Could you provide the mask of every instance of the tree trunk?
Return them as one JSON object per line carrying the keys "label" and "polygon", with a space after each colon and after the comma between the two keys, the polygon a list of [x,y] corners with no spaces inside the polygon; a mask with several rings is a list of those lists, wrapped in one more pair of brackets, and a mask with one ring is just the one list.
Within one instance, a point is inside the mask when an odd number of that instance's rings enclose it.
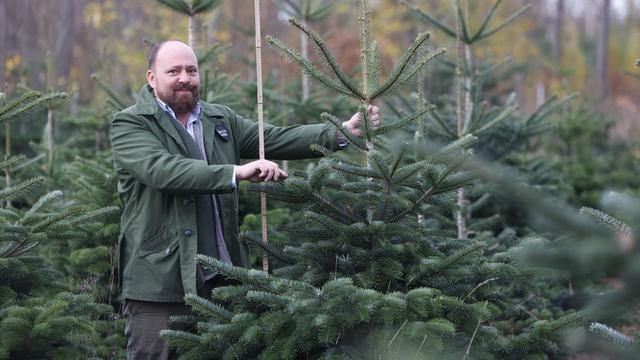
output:
{"label": "tree trunk", "polygon": [[536,85],[536,107],[539,107],[543,105],[546,99],[546,92],[544,84],[542,82],[538,82]]}
{"label": "tree trunk", "polygon": [[[214,47],[216,45],[221,41],[216,36],[216,30],[219,26],[220,20],[223,15],[223,10],[221,7],[218,11],[214,11],[212,16],[211,16],[207,26],[207,31],[205,31],[205,38],[206,42],[204,46],[205,51],[209,50],[212,43]],[[211,73],[215,73],[215,66],[214,62],[209,62],[208,68],[211,70]]]}
{"label": "tree trunk", "polygon": [[52,19],[54,23],[49,28],[53,32],[50,35],[55,45],[52,50],[53,57],[56,61],[53,76],[50,80],[49,86],[56,87],[56,79],[62,78],[68,80],[69,74],[73,61],[73,46],[77,44],[76,37],[77,33],[76,28],[76,23],[78,18],[77,13],[78,9],[82,10],[82,5],[74,0],[68,0],[50,5],[56,6],[50,9],[52,13],[57,14],[56,19]]}
{"label": "tree trunk", "polygon": [[[418,73],[417,90],[418,96],[417,103],[418,111],[425,111],[427,104],[426,105],[425,93],[424,89],[425,87],[425,71],[423,67]],[[421,142],[424,140],[425,132],[425,127],[424,120],[421,116],[418,120],[416,131],[414,135],[416,141]],[[425,55],[425,51],[423,48],[420,53],[419,58]],[[422,219],[419,214],[419,223],[422,223],[421,220]]]}
{"label": "tree trunk", "polygon": [[195,40],[196,32],[196,23],[195,14],[194,16],[193,14],[188,16],[188,43],[191,48],[195,51],[196,47],[196,38]]}
{"label": "tree trunk", "polygon": [[556,16],[554,26],[553,47],[553,51],[554,59],[557,65],[561,67],[562,59],[562,48],[563,44],[562,37],[564,26],[565,10],[564,12],[565,4],[565,0],[557,0],[556,9]]}
{"label": "tree trunk", "polygon": [[464,125],[462,133],[458,135],[461,137],[468,133],[468,127],[471,123],[471,119],[473,114],[474,108],[473,93],[474,73],[474,62],[472,50],[471,46],[468,44],[464,44],[463,47],[465,63],[466,63],[469,72],[463,76],[464,90],[464,106],[463,110],[464,118]]}
{"label": "tree trunk", "polygon": [[50,104],[47,109],[47,143],[48,153],[49,175],[53,174],[54,164],[53,166],[54,156],[54,114],[53,109]]}
{"label": "tree trunk", "polygon": [[[302,100],[304,101],[308,100],[310,88],[309,87],[309,77],[307,73],[303,71],[302,74]],[[304,58],[308,58],[308,40],[306,35],[304,32],[300,32],[300,41],[301,51]],[[302,24],[306,26],[306,20],[302,19]]]}
{"label": "tree trunk", "polygon": [[[362,91],[366,98],[365,103],[366,106],[370,105],[370,100],[369,69],[368,65],[369,53],[369,16],[370,12],[369,7],[369,2],[366,0],[362,0],[361,7],[361,16],[360,20],[361,24],[360,33],[361,60],[362,82]],[[372,141],[367,140],[366,145],[368,149],[364,157],[364,164],[368,167],[372,167],[372,163],[371,154],[374,149],[374,145]],[[370,207],[367,210],[367,222],[370,223],[373,221],[374,209]],[[368,139],[368,135],[363,134],[364,138]],[[361,121],[365,121],[365,119],[361,119]]]}
{"label": "tree trunk", "polygon": [[[304,71],[301,72],[302,77],[301,79],[302,97],[302,101],[305,102],[309,99],[310,91],[309,75]],[[304,58],[309,58],[308,53],[309,46],[308,45],[308,38],[304,32],[300,32],[300,46],[301,52]],[[284,171],[288,173],[289,165],[288,160],[283,160],[282,165]],[[301,20],[301,24],[304,26],[308,25],[305,18],[303,17]],[[285,122],[283,125],[287,125]],[[284,121],[286,122],[286,118]]]}
{"label": "tree trunk", "polygon": [[5,76],[4,78],[5,69],[4,65],[6,61],[7,48],[6,45],[6,39],[8,31],[7,16],[7,2],[4,1],[0,1],[0,89],[4,89]]}
{"label": "tree trunk", "polygon": [[596,72],[596,90],[599,97],[606,97],[609,92],[607,70],[608,72],[608,41],[610,30],[610,16],[611,0],[602,0],[601,17],[601,24],[597,47]]}
{"label": "tree trunk", "polygon": [[[5,160],[10,158],[11,154],[11,121],[6,121],[5,124]],[[7,167],[5,170],[5,184],[7,188],[12,186],[11,168]],[[11,200],[7,200],[6,205],[11,208]]]}
{"label": "tree trunk", "polygon": [[[459,138],[463,137],[465,132],[465,125],[468,124],[467,117],[471,116],[472,106],[471,92],[472,80],[472,73],[463,74],[462,66],[465,58],[468,62],[468,71],[472,72],[472,54],[469,44],[463,44],[461,37],[461,21],[459,16],[456,16],[456,91],[456,100],[457,134]],[[467,240],[467,235],[466,220],[464,214],[464,209],[466,202],[464,188],[457,189],[457,201],[458,209],[456,213],[456,219],[458,238],[460,240]],[[460,0],[455,0],[455,15],[460,8]]]}

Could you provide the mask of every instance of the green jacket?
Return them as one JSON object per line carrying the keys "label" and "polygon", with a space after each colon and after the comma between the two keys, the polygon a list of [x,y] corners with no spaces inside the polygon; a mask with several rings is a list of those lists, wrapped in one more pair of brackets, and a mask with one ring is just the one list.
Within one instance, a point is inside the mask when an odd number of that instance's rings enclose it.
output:
{"label": "green jacket", "polygon": [[[135,105],[117,113],[112,122],[110,136],[118,179],[118,191],[125,207],[121,219],[121,233],[118,241],[120,280],[123,298],[163,302],[182,302],[186,293],[196,293],[196,272],[197,234],[194,193],[218,193],[220,199],[225,242],[234,266],[250,267],[247,245],[239,239],[238,220],[238,194],[232,186],[233,167],[243,159],[254,159],[258,157],[258,124],[242,118],[225,106],[201,102],[204,145],[210,163],[187,157],[185,147],[169,116],[158,105],[149,87],[144,86]],[[308,148],[314,142],[331,149],[336,149],[335,129],[328,125],[317,125],[278,127],[265,125],[265,152],[268,159],[299,159],[319,156]],[[230,134],[227,142],[215,130],[217,124],[223,124]]]}

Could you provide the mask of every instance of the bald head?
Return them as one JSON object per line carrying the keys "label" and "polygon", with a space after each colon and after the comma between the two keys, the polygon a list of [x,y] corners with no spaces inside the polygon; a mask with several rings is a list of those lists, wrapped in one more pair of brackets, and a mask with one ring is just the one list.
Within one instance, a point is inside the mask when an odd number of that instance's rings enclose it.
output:
{"label": "bald head", "polygon": [[156,43],[152,48],[149,54],[148,63],[149,69],[153,69],[154,66],[161,50],[165,45],[169,45],[170,48],[177,49],[189,50],[195,57],[195,53],[194,53],[192,48],[186,44],[182,42],[174,40],[170,40],[168,41],[164,41]]}

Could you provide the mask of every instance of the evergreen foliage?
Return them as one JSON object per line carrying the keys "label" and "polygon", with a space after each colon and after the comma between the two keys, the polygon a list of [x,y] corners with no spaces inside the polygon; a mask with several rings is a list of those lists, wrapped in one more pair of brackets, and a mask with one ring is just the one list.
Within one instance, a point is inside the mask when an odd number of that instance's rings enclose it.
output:
{"label": "evergreen foliage", "polygon": [[[199,261],[238,283],[215,289],[209,298],[188,295],[185,300],[200,316],[175,318],[175,322],[197,322],[196,330],[165,330],[163,334],[185,359],[422,359],[566,359],[563,343],[568,338],[575,352],[587,351],[603,358],[636,360],[640,342],[613,329],[625,321],[636,321],[639,275],[637,238],[638,200],[637,151],[608,137],[615,121],[588,108],[568,105],[576,95],[552,97],[529,115],[515,105],[523,100],[500,90],[513,69],[508,58],[495,62],[473,57],[473,49],[520,18],[530,4],[496,22],[504,1],[495,0],[484,18],[472,22],[458,6],[453,16],[460,29],[403,0],[413,15],[449,38],[459,37],[465,49],[459,65],[463,103],[450,96],[456,65],[442,57],[443,49],[433,50],[429,33],[420,34],[387,74],[382,74],[381,50],[370,38],[369,19],[372,10],[361,0],[361,77],[345,70],[320,36],[311,29],[312,23],[327,18],[342,2],[322,0],[280,0],[273,3],[296,20],[290,20],[319,55],[312,58],[273,37],[268,41],[323,86],[304,96],[299,84],[284,84],[276,77],[267,78],[265,93],[267,117],[275,124],[305,123],[317,119],[333,124],[351,145],[339,154],[313,145],[325,158],[318,163],[298,163],[285,184],[241,185],[241,215],[254,211],[246,191],[268,191],[270,198],[288,202],[269,212],[270,242],[265,244],[255,235],[260,221],[250,214],[243,218],[241,239],[267,251],[272,259],[272,274],[232,267],[204,256]],[[103,106],[73,108],[70,115],[59,114],[55,162],[46,164],[48,134],[39,128],[44,119],[43,106],[54,107],[68,99],[65,93],[40,94],[18,85],[19,96],[10,101],[0,92],[0,124],[29,120],[29,134],[7,131],[5,147],[30,156],[5,156],[0,165],[12,185],[0,187],[0,359],[109,359],[125,357],[124,320],[111,312],[120,305],[115,278],[115,249],[120,207],[107,136],[111,116],[132,102],[94,75],[94,84],[108,95]],[[220,43],[208,49],[195,49],[202,73],[200,99],[225,104],[244,116],[255,117],[255,83],[205,66],[228,47]],[[190,43],[195,48],[195,16],[219,7],[221,0],[157,0],[162,5],[189,17]],[[340,125],[351,110],[350,99],[359,102],[364,136],[358,139]],[[379,129],[372,129],[365,107],[376,99],[386,113]],[[467,239],[461,240],[456,228],[457,212],[466,220]],[[404,91],[418,77],[417,97]],[[554,140],[540,142],[539,135],[552,130]],[[628,193],[600,195],[611,187]],[[578,213],[565,201],[585,206]],[[593,321],[588,329],[578,327],[585,319]],[[456,105],[463,104],[460,128]],[[564,329],[577,327],[566,339]],[[46,58],[47,72],[51,71],[51,57]]]}
{"label": "evergreen foliage", "polygon": [[597,209],[584,207],[580,209],[581,213],[587,214],[591,216],[601,223],[606,225],[613,230],[623,235],[630,236],[632,235],[632,231],[630,227],[624,223],[613,217]]}
{"label": "evergreen foliage", "polygon": [[[528,188],[513,182],[511,178],[498,168],[488,164],[473,164],[467,163],[464,167],[471,167],[484,178],[493,180],[506,191],[510,193],[512,198],[527,205],[527,211],[535,222],[531,225],[551,233],[562,234],[553,240],[537,239],[522,244],[517,248],[512,248],[509,253],[523,263],[544,267],[553,272],[562,274],[580,287],[592,291],[581,299],[566,299],[581,302],[581,307],[588,309],[587,318],[601,322],[617,322],[635,318],[634,314],[637,310],[637,292],[634,285],[638,280],[639,272],[635,269],[638,260],[636,220],[640,212],[639,200],[617,193],[608,193],[603,196],[600,202],[603,211],[585,210],[580,214],[565,203],[557,199],[550,198],[536,189]],[[604,358],[633,359],[637,358],[637,345],[627,349],[609,346],[602,342],[594,342],[592,338],[578,335],[580,339],[571,344],[575,349],[595,352]],[[612,278],[618,285],[614,287],[606,285]],[[631,232],[625,233],[628,229],[624,224],[629,224]]]}
{"label": "evergreen foliage", "polygon": [[[94,329],[96,320],[111,313],[112,306],[93,303],[89,294],[74,294],[59,291],[70,289],[61,280],[61,274],[50,267],[46,259],[41,256],[39,249],[42,245],[57,241],[62,242],[71,242],[82,237],[82,230],[114,210],[105,207],[90,211],[82,207],[62,203],[63,192],[57,190],[44,193],[31,204],[25,203],[25,194],[40,193],[45,180],[42,176],[15,183],[0,190],[0,235],[0,332],[0,359],[58,359],[85,358],[97,354],[93,346],[98,342],[98,335]],[[13,120],[25,116],[28,110],[52,100],[51,95],[28,94],[1,108],[5,120]],[[10,157],[0,164],[0,169],[8,173],[27,158],[23,156]],[[67,95],[60,95],[53,98],[63,98]]]}
{"label": "evergreen foliage", "polygon": [[210,11],[219,6],[222,0],[156,0],[161,4],[166,6],[177,12],[187,15],[191,16],[200,13]]}
{"label": "evergreen foliage", "polygon": [[554,129],[554,137],[545,140],[542,148],[549,158],[548,162],[553,163],[566,180],[573,187],[572,191],[567,192],[570,201],[577,206],[598,207],[600,198],[604,192],[613,189],[620,191],[635,191],[640,185],[639,178],[629,169],[634,169],[640,164],[640,160],[635,156],[636,146],[625,141],[615,139],[609,136],[615,124],[614,119],[607,114],[600,113],[582,104],[581,106],[571,106],[563,118]]}
{"label": "evergreen foliage", "polygon": [[26,92],[18,98],[8,103],[4,103],[7,102],[3,93],[0,97],[0,124],[10,120],[16,120],[21,116],[26,115],[28,111],[52,101],[63,101],[67,98],[67,94],[64,93],[54,92],[43,95],[35,90]]}
{"label": "evergreen foliage", "polygon": [[625,335],[614,329],[606,325],[600,323],[594,322],[589,325],[589,330],[593,333],[598,335],[624,348],[629,348],[633,344],[633,340]]}
{"label": "evergreen foliage", "polygon": [[73,222],[78,234],[72,238],[55,238],[43,245],[40,251],[56,269],[68,275],[70,281],[69,285],[81,291],[90,292],[96,301],[117,306],[119,304],[116,280],[116,245],[119,232],[119,216],[121,212],[120,202],[116,190],[116,178],[109,160],[87,160],[80,157],[63,167],[64,176],[59,180],[72,194],[68,200],[81,204],[86,211]]}
{"label": "evergreen foliage", "polygon": [[301,19],[307,22],[317,22],[324,19],[333,12],[340,3],[334,0],[329,1],[321,0],[303,0],[299,1],[291,0],[281,0],[275,3],[279,8],[286,12],[287,15],[292,17]]}
{"label": "evergreen foliage", "polygon": [[[491,308],[482,304],[467,305],[459,299],[442,294],[439,290],[424,288],[414,290],[405,294],[396,292],[383,293],[355,286],[350,278],[337,278],[329,281],[318,289],[305,282],[268,276],[256,271],[231,267],[211,258],[201,258],[204,264],[228,276],[241,280],[244,285],[218,288],[214,290],[212,300],[222,303],[230,303],[229,308],[244,309],[259,304],[260,312],[230,312],[213,302],[192,297],[185,299],[195,310],[212,318],[208,323],[200,323],[199,327],[206,332],[198,337],[188,335],[197,348],[191,351],[207,358],[248,358],[291,359],[303,357],[316,353],[314,357],[363,354],[388,354],[383,358],[397,358],[395,354],[406,351],[405,346],[415,346],[422,341],[424,349],[431,353],[436,353],[453,340],[456,326],[453,321],[472,320],[490,316]],[[169,335],[172,342],[175,335],[184,333],[167,330],[163,335]],[[401,330],[404,336],[397,336]]]}
{"label": "evergreen foliage", "polygon": [[[198,47],[196,45],[196,26],[195,17],[196,15],[211,11],[219,6],[222,2],[222,0],[156,0],[161,4],[180,14],[188,16],[188,43],[195,51]],[[212,49],[206,51],[199,59],[204,59],[219,49],[219,45],[217,45]]]}
{"label": "evergreen foliage", "polygon": [[[381,84],[380,63],[379,51],[375,42],[368,43],[368,36],[369,30],[367,21],[362,21],[361,38],[365,45],[362,50],[364,62],[363,77],[360,87],[355,80],[348,76],[338,63],[334,55],[330,52],[322,38],[306,26],[291,18],[290,23],[304,33],[316,48],[323,58],[324,64],[331,70],[331,74],[326,73],[308,59],[304,58],[300,52],[288,46],[281,41],[271,36],[267,36],[267,42],[280,50],[290,59],[298,63],[311,76],[330,89],[342,94],[359,100],[366,104],[370,103],[377,98],[405,84],[425,65],[439,55],[446,51],[442,48],[431,52],[417,60],[415,65],[411,65],[410,61],[416,58],[421,47],[426,45],[430,37],[430,33],[423,33],[418,36],[393,67],[385,80]],[[365,2],[361,2],[364,14],[369,14]],[[369,135],[366,140],[371,140]]]}
{"label": "evergreen foliage", "polygon": [[[524,355],[532,357],[560,355],[558,330],[575,324],[584,317],[579,312],[556,318],[550,314],[535,323],[531,320],[523,323],[519,330],[499,331],[495,325],[509,320],[515,300],[509,297],[528,288],[528,281],[538,277],[533,270],[521,267],[507,254],[491,255],[484,240],[460,241],[455,238],[455,223],[449,215],[455,207],[456,191],[475,182],[474,176],[460,168],[463,160],[473,155],[470,150],[477,138],[472,132],[450,140],[438,150],[399,131],[425,118],[435,108],[427,105],[373,129],[366,107],[375,98],[393,94],[443,50],[420,54],[430,35],[421,33],[386,77],[382,79],[376,45],[369,42],[369,10],[366,1],[361,1],[362,78],[358,81],[344,72],[319,35],[295,20],[289,21],[307,36],[321,54],[321,63],[315,64],[279,40],[269,37],[268,41],[329,89],[360,101],[361,139],[344,130],[337,116],[326,113],[321,118],[331,123],[350,141],[350,151],[364,155],[365,161],[359,162],[316,145],[312,148],[325,156],[319,163],[285,182],[256,185],[253,190],[266,192],[271,198],[299,204],[303,208],[278,232],[283,236],[282,245],[258,244],[276,259],[272,276],[253,270],[240,269],[210,258],[198,258],[205,266],[240,283],[213,289],[210,300],[188,295],[186,300],[201,317],[196,332],[165,330],[162,334],[172,345],[180,348],[182,359],[221,358],[295,359],[320,358],[342,359],[369,358],[401,359],[408,358],[482,358],[521,359]],[[515,110],[510,109],[491,113],[492,120],[506,118]],[[492,126],[485,123],[472,129],[483,131]]]}
{"label": "evergreen foliage", "polygon": [[121,97],[119,94],[101,80],[98,74],[92,74],[91,78],[97,86],[107,94],[106,103],[108,106],[114,113],[118,111],[124,110],[127,106],[125,101]]}
{"label": "evergreen foliage", "polygon": [[0,331],[3,335],[0,341],[0,359],[72,359],[88,357],[96,353],[92,346],[97,342],[97,335],[92,320],[110,313],[112,310],[110,306],[93,303],[88,294],[75,295],[68,293],[59,293],[52,298],[36,297],[29,298],[24,303],[4,307],[0,309]]}

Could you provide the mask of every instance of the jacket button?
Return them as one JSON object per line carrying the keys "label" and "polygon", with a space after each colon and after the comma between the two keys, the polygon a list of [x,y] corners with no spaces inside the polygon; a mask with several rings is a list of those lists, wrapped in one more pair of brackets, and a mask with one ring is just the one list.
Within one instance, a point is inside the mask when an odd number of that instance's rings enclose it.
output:
{"label": "jacket button", "polygon": [[185,230],[183,233],[185,237],[190,237],[192,235],[192,231],[190,230]]}
{"label": "jacket button", "polygon": [[191,204],[191,200],[187,199],[183,199],[185,200],[182,200],[182,205],[185,206],[189,206]]}

